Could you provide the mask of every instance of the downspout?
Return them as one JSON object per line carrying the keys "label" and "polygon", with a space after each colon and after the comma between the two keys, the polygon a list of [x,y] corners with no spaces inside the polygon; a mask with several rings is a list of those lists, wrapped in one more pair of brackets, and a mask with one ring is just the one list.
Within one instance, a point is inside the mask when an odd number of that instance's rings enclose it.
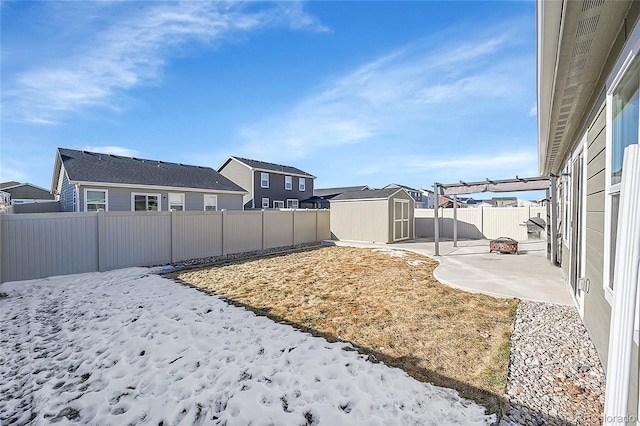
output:
{"label": "downspout", "polygon": [[551,186],[550,190],[551,204],[551,215],[550,219],[551,225],[551,263],[555,266],[559,266],[558,257],[558,226],[557,208],[558,204],[556,187],[557,181],[557,177],[553,175],[551,177]]}
{"label": "downspout", "polygon": [[79,186],[76,182],[75,187],[75,195],[74,199],[75,203],[75,210],[76,212],[80,212],[80,191]]}

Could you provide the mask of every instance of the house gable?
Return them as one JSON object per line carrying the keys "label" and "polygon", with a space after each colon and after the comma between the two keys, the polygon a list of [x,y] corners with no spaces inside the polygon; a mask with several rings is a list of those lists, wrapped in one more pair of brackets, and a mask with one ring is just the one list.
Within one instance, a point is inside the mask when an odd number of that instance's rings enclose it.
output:
{"label": "house gable", "polygon": [[[244,198],[245,208],[263,208],[263,201],[271,209],[281,205],[287,207],[288,203],[294,205],[310,198],[313,193],[314,176],[294,167],[231,156],[218,168],[219,172],[230,179],[246,188],[249,193]],[[262,174],[268,175],[268,186],[263,188],[262,181]],[[304,186],[300,183],[304,179]]]}

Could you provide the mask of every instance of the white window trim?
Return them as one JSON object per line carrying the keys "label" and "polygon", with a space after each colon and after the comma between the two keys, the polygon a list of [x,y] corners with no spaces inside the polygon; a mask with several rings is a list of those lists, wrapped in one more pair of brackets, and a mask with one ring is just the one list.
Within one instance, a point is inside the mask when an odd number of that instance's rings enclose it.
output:
{"label": "white window trim", "polygon": [[203,197],[203,210],[206,211],[208,211],[206,209],[207,205],[206,200],[207,197],[214,197],[215,199],[215,210],[213,211],[217,211],[218,209],[218,195],[216,194],[204,194]]}
{"label": "white window trim", "polygon": [[[410,216],[411,216],[409,208],[410,208],[410,204],[409,200],[403,199],[395,198],[391,201],[393,201],[393,223],[394,221],[393,230],[393,241],[398,241],[405,240],[409,238],[409,228]],[[396,223],[401,223],[401,234],[404,227],[404,223],[406,223],[407,229],[407,236],[405,239],[402,235],[397,239],[396,232]],[[396,216],[396,202],[401,204],[401,217],[399,220]],[[405,206],[406,204],[407,219],[403,219],[403,214],[405,210]]]}
{"label": "white window trim", "polygon": [[[284,201],[276,200],[274,200],[273,203],[273,208],[284,208]],[[279,205],[279,206],[277,205],[278,203]]]}
{"label": "white window trim", "polygon": [[[269,173],[261,172],[261,188],[269,188],[270,180]],[[266,186],[264,183],[266,180]],[[266,179],[263,178],[267,177],[266,178]]]}
{"label": "white window trim", "polygon": [[[613,115],[612,110],[612,102],[613,92],[617,84],[608,91],[606,98],[606,129],[605,152],[605,204],[604,208],[605,212],[604,217],[604,253],[605,251],[603,266],[603,286],[605,298],[610,305],[613,305],[613,292],[610,287],[611,257],[608,253],[611,243],[612,237],[611,233],[612,205],[612,196],[616,191],[611,185],[611,178],[610,176],[612,156],[611,152],[613,131],[612,126]],[[626,71],[626,67],[621,72]],[[619,189],[619,185],[615,185]]]}
{"label": "white window trim", "polygon": [[[292,176],[285,176],[284,185],[284,189],[288,191],[291,191],[293,187],[293,180]],[[289,184],[289,187],[287,187],[287,184]]]}
{"label": "white window trim", "polygon": [[305,192],[306,190],[306,182],[305,178],[299,178],[299,191],[301,192]]}
{"label": "white window trim", "polygon": [[84,188],[84,212],[88,212],[87,207],[87,192],[90,191],[104,192],[105,194],[105,211],[108,211],[109,202],[108,199],[109,198],[107,189],[97,188]]}
{"label": "white window trim", "polygon": [[[299,200],[297,199],[287,199],[287,208],[296,209],[300,208],[299,207]],[[295,201],[296,207],[289,207],[289,202],[292,202]]]}
{"label": "white window trim", "polygon": [[[263,209],[269,208],[269,204],[270,200],[268,197],[263,197],[261,200],[261,205]],[[265,202],[266,200],[266,204]]]}
{"label": "white window trim", "polygon": [[612,234],[611,229],[612,211],[612,196],[620,193],[622,182],[611,185],[611,172],[613,128],[613,94],[637,55],[633,54],[629,54],[625,60],[617,75],[611,82],[611,86],[607,88],[606,101],[606,124],[605,167],[604,171],[605,175],[604,238],[604,249],[605,253],[603,267],[603,286],[605,298],[610,305],[613,306],[613,300],[614,290],[610,289],[611,263],[611,257],[607,250],[611,247]]}
{"label": "white window trim", "polygon": [[171,196],[174,195],[180,195],[182,198],[182,211],[185,211],[186,199],[185,193],[180,193],[170,192],[172,193],[168,193],[167,201],[168,203],[168,210],[170,211],[172,210],[171,206],[172,206],[171,200]]}
{"label": "white window trim", "polygon": [[162,197],[160,193],[148,193],[132,192],[131,195],[131,211],[133,212],[137,211],[135,209],[135,196],[138,195],[149,196],[153,196],[158,197],[158,211],[162,211],[161,210]]}

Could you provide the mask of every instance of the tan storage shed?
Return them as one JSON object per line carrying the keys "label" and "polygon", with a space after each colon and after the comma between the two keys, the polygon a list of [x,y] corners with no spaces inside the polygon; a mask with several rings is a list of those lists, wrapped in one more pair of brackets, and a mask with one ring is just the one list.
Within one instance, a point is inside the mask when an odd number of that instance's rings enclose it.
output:
{"label": "tan storage shed", "polygon": [[414,200],[403,188],[388,188],[375,190],[365,190],[343,193],[330,200],[330,222],[332,238],[338,240],[383,243],[390,243],[415,238],[414,207]]}

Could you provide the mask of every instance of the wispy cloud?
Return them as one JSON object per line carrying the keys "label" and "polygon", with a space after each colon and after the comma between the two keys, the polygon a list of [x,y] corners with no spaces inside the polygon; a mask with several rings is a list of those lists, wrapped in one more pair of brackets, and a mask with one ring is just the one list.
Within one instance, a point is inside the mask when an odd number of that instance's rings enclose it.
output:
{"label": "wispy cloud", "polygon": [[9,80],[3,89],[3,102],[5,111],[12,111],[12,115],[4,114],[10,119],[29,122],[35,124],[54,124],[60,119],[60,113],[80,110],[85,107],[99,105],[119,110],[121,106],[121,96],[123,92],[138,86],[157,82],[168,59],[182,47],[194,42],[213,47],[226,40],[241,37],[256,29],[273,26],[324,32],[330,30],[320,24],[316,17],[306,14],[298,2],[266,3],[239,3],[196,1],[158,4],[154,2],[138,2],[133,5],[127,19],[112,22],[94,37],[69,47],[71,55],[36,65]]}
{"label": "wispy cloud", "polygon": [[[369,161],[362,165],[353,167],[356,174],[367,178],[382,174],[389,180],[397,180],[418,186],[427,186],[434,182],[419,180],[428,173],[441,183],[457,182],[459,180],[480,180],[487,177],[495,179],[512,178],[517,175],[524,177],[537,175],[536,165],[537,155],[536,150],[520,150],[510,151],[506,151],[469,155],[429,156],[425,155],[402,155],[383,158],[377,160]],[[389,164],[401,165],[402,166],[390,169]]]}
{"label": "wispy cloud", "polygon": [[[248,125],[241,130],[239,139],[245,143],[242,150],[246,155],[274,159],[302,159],[322,150],[359,144],[366,150],[367,144],[410,144],[420,137],[424,141],[443,131],[446,121],[451,127],[448,132],[464,133],[464,127],[483,120],[500,111],[507,111],[526,98],[526,106],[521,106],[525,117],[530,104],[528,81],[522,78],[531,65],[525,55],[518,53],[519,37],[512,37],[518,26],[512,23],[476,36],[466,34],[464,39],[446,41],[438,40],[422,41],[400,48],[343,75],[286,111],[282,111],[255,124]],[[281,148],[277,153],[268,149],[275,144]]]}
{"label": "wispy cloud", "polygon": [[87,151],[108,154],[119,155],[121,156],[132,157],[136,156],[140,153],[137,150],[124,147],[114,146],[86,146],[81,149]]}

